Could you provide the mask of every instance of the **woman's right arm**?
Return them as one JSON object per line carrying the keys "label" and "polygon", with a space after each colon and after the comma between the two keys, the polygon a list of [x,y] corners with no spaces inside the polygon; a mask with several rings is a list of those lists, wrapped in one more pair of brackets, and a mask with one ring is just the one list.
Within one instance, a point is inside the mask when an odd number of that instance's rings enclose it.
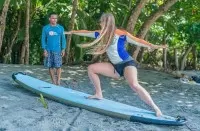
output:
{"label": "woman's right arm", "polygon": [[89,37],[93,38],[97,38],[99,35],[99,31],[98,30],[94,31],[82,30],[72,30],[74,31],[66,32],[64,33],[67,34],[75,34],[76,35]]}

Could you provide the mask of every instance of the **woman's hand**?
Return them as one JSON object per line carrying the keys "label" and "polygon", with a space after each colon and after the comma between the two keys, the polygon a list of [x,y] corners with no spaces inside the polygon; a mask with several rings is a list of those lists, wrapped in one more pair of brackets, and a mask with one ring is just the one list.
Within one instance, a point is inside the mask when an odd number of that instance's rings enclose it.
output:
{"label": "woman's hand", "polygon": [[167,44],[163,45],[152,45],[152,47],[150,47],[154,50],[155,49],[164,48],[162,49],[168,48]]}
{"label": "woman's hand", "polygon": [[71,32],[73,31],[68,31],[70,32],[64,32],[64,34],[68,34],[68,35],[73,33]]}
{"label": "woman's hand", "polygon": [[164,45],[152,45],[151,48],[148,48],[148,51],[151,52],[155,50],[156,49],[163,48],[164,49],[168,48],[168,45],[166,44]]}
{"label": "woman's hand", "polygon": [[168,45],[166,44],[161,46],[163,47],[161,48],[165,49],[168,48]]}

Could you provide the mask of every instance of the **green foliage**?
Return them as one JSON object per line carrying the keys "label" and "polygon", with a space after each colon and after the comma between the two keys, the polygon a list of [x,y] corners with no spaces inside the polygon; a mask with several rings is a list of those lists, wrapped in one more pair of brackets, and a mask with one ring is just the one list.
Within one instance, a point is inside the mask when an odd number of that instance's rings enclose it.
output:
{"label": "green foliage", "polygon": [[[200,0],[183,0],[178,2],[166,13],[161,17],[152,25],[150,30],[147,36],[147,40],[154,44],[161,44],[165,43],[169,45],[169,55],[173,55],[173,48],[180,48],[179,53],[183,51],[181,49],[192,44],[197,44],[197,50],[200,51]],[[68,28],[72,11],[72,0],[31,0],[30,18],[30,64],[42,64],[43,60],[41,45],[41,35],[42,27],[48,23],[48,17],[49,13],[53,12],[57,12],[59,16],[59,24],[63,25],[67,32]],[[125,28],[127,24],[128,19],[132,12],[136,4],[137,0],[89,0],[87,1],[83,0],[79,0],[78,10],[75,19],[75,30],[83,29],[92,30],[96,30],[100,28],[99,23],[99,19],[102,13],[109,12],[113,13],[115,17],[117,27],[121,28]],[[26,0],[11,0],[11,1],[7,18],[5,36],[3,44],[3,48],[7,49],[11,40],[13,34],[14,34],[17,23],[17,17],[18,11],[22,11],[22,17],[20,30],[16,40],[13,48],[13,52],[12,56],[14,60],[13,63],[17,63],[17,59],[20,54],[21,46],[24,42],[25,28],[25,14]],[[164,3],[164,0],[149,0],[145,7],[142,11],[135,27],[134,34],[141,28],[141,26],[145,21],[151,14],[153,12],[157,11],[160,6]],[[71,48],[74,61],[87,60],[90,56],[85,55],[85,49],[76,48],[76,44],[85,43],[94,39],[76,36],[73,35],[72,39]],[[0,10],[2,10],[3,4],[5,0],[0,0]],[[154,59],[152,58],[148,58],[147,52],[145,55],[145,59]]]}

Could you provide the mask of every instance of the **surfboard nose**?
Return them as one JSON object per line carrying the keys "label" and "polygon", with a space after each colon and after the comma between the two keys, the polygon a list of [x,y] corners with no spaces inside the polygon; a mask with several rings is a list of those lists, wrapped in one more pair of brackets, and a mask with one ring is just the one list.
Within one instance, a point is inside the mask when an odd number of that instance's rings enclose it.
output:
{"label": "surfboard nose", "polygon": [[23,72],[16,72],[18,73],[13,73],[12,75],[12,79],[15,80],[16,80],[16,75],[20,74],[25,75],[27,74]]}

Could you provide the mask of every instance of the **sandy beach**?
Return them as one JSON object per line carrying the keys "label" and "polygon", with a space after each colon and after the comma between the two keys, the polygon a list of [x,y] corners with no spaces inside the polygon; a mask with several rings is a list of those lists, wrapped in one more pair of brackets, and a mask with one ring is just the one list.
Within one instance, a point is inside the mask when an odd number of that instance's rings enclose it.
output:
{"label": "sandy beach", "polygon": [[[41,102],[38,101],[39,96],[31,92],[26,90],[13,81],[11,75],[16,72],[24,72],[37,78],[51,83],[48,73],[48,70],[42,66],[7,65],[6,65],[0,63],[0,131],[74,131],[200,131],[200,86],[196,85],[190,85],[181,83],[179,80],[168,74],[160,72],[148,70],[138,69],[138,75],[140,84],[150,93],[153,99],[161,109],[164,114],[176,117],[178,115],[183,116],[187,118],[187,124],[183,126],[169,126],[146,124],[136,122],[132,122],[99,114],[75,107],[68,106],[45,98],[48,104],[48,109],[44,108]],[[124,79],[116,80],[101,76],[100,76],[104,98],[150,110],[152,109],[139,99],[139,97],[130,88]],[[87,76],[87,68],[84,66],[63,66],[61,86],[84,92],[93,95],[94,89]],[[185,73],[199,74],[199,72],[190,71]]]}

